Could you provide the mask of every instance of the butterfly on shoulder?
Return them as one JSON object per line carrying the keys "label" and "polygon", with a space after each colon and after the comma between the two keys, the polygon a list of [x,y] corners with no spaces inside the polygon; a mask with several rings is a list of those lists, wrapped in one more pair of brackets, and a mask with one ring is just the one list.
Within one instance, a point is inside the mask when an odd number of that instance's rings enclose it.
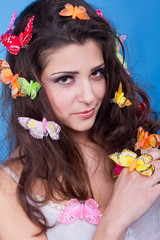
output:
{"label": "butterfly on shoulder", "polygon": [[10,85],[12,97],[15,98],[18,96],[26,96],[25,93],[22,92],[20,84],[19,84],[17,79],[19,76],[19,74],[15,74],[15,75],[13,74],[9,65],[4,59],[0,59],[0,81],[5,84],[7,85],[10,84],[9,87]]}
{"label": "butterfly on shoulder", "polygon": [[53,121],[47,121],[47,119],[45,118],[42,119],[42,121],[37,121],[37,120],[26,117],[19,117],[18,120],[19,124],[26,129],[29,130],[30,135],[35,138],[38,139],[43,139],[44,136],[50,136],[52,140],[58,140],[59,138],[59,133],[61,129],[59,125]]}
{"label": "butterfly on shoulder", "polygon": [[31,79],[30,84],[25,78],[19,77],[18,76],[18,81],[20,85],[22,90],[26,95],[31,96],[29,97],[33,100],[37,95],[37,93],[41,87],[41,84],[39,82],[35,82],[32,80]]}
{"label": "butterfly on shoulder", "polygon": [[65,5],[65,9],[62,9],[59,13],[60,16],[72,16],[72,19],[76,19],[76,17],[82,20],[88,20],[90,19],[87,13],[86,14],[86,9],[84,7],[80,6],[79,7],[75,6],[75,7],[72,5],[68,3],[66,4]]}
{"label": "butterfly on shoulder", "polygon": [[122,83],[120,82],[118,89],[119,90],[115,92],[115,94],[114,99],[111,99],[110,102],[114,102],[117,103],[120,108],[124,108],[123,107],[132,105],[131,101],[125,97],[124,96],[124,92],[122,90]]}
{"label": "butterfly on shoulder", "polygon": [[16,55],[19,53],[21,47],[25,47],[29,42],[31,40],[32,36],[33,25],[34,15],[33,14],[29,20],[25,29],[23,33],[22,31],[18,36],[10,34],[5,34],[1,37],[1,41],[3,44],[11,54]]}
{"label": "butterfly on shoulder", "polygon": [[158,148],[160,144],[160,135],[156,134],[151,134],[149,135],[147,131],[145,133],[145,130],[141,127],[138,128],[137,141],[135,145],[135,151],[139,149],[141,149],[141,153],[146,153],[152,148]]}
{"label": "butterfly on shoulder", "polygon": [[150,176],[154,174],[155,169],[154,165],[150,163],[153,159],[151,155],[147,154],[142,154],[142,155],[138,157],[136,153],[126,149],[123,150],[123,151],[119,153],[115,153],[108,156],[114,161],[114,162],[123,167],[128,167],[129,172],[131,172],[134,170],[138,171],[141,174],[146,176]]}
{"label": "butterfly on shoulder", "polygon": [[89,198],[88,200],[87,200],[83,203],[76,199],[72,199],[69,201],[67,203],[60,216],[58,220],[60,223],[69,224],[77,220],[78,219],[82,220],[84,219],[91,224],[93,224],[98,225],[98,224],[100,220],[100,213],[98,209],[98,205],[94,199]]}
{"label": "butterfly on shoulder", "polygon": [[17,15],[17,12],[16,9],[12,16],[10,22],[10,23],[7,30],[4,34],[2,34],[0,38],[0,43],[1,41],[1,37],[2,37],[7,34],[11,34],[14,28],[14,23],[16,19]]}

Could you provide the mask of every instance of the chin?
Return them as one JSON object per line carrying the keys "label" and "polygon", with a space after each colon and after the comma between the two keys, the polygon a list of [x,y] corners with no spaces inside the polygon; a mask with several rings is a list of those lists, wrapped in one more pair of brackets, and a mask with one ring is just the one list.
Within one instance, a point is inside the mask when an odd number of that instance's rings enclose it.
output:
{"label": "chin", "polygon": [[94,122],[91,124],[81,124],[83,125],[79,124],[79,126],[74,127],[70,127],[71,129],[78,132],[82,132],[89,131],[93,126]]}

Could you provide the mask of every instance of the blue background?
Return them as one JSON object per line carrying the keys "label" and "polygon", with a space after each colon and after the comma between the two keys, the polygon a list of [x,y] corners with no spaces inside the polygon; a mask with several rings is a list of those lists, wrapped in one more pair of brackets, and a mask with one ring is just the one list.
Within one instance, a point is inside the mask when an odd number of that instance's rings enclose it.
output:
{"label": "blue background", "polygon": [[[124,0],[88,0],[87,2],[93,5],[97,9],[101,9],[104,15],[118,30],[119,34],[125,33],[127,36],[125,47],[127,53],[127,57],[128,69],[132,75],[136,82],[138,82],[143,88],[150,95],[151,105],[154,108],[159,112],[159,106],[160,98],[159,94],[160,90],[160,43],[160,0],[136,0],[132,1]],[[31,0],[7,0],[0,4],[0,36],[7,30],[11,16],[16,9],[18,13],[27,5],[33,1]],[[4,160],[7,156],[8,151],[6,142],[1,142],[5,135],[5,131],[7,128],[2,117],[0,119],[0,161]],[[6,49],[0,43],[0,58],[5,58]],[[2,87],[2,83],[0,83],[0,94]],[[1,101],[0,103],[0,113],[1,111]]]}

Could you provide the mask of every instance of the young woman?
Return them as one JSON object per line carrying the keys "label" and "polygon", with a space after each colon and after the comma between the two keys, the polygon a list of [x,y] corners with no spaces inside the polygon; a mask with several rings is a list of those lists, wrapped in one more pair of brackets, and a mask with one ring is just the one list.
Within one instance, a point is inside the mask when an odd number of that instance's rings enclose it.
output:
{"label": "young woman", "polygon": [[[159,222],[160,211],[159,206],[160,185],[156,183],[160,182],[160,153],[158,149],[151,150],[155,171],[153,175],[148,177],[142,175],[135,170],[131,174],[126,167],[117,179],[113,178],[113,161],[109,158],[110,154],[127,149],[133,150],[137,139],[137,131],[140,126],[147,130],[156,122],[151,112],[147,95],[135,85],[116,55],[116,34],[107,21],[98,16],[91,6],[82,0],[70,0],[68,4],[63,0],[39,0],[34,2],[24,10],[16,20],[12,35],[19,36],[19,45],[10,38],[3,41],[11,41],[7,47],[9,51],[7,59],[14,74],[18,73],[29,82],[32,80],[41,84],[41,88],[37,87],[25,88],[22,83],[22,90],[18,94],[23,95],[23,89],[31,89],[26,93],[30,96],[18,96],[14,100],[11,96],[11,90],[5,86],[8,103],[11,107],[11,113],[9,129],[10,137],[14,137],[14,151],[10,158],[0,166],[0,240],[32,239],[67,240],[77,239],[92,240],[107,240],[160,239]],[[125,105],[127,99],[131,102],[130,106],[119,106],[114,98],[120,82],[125,95],[123,104]],[[145,101],[145,108],[140,111],[141,101]],[[158,125],[152,128],[154,132],[158,129]],[[28,27],[22,27],[26,23]]]}

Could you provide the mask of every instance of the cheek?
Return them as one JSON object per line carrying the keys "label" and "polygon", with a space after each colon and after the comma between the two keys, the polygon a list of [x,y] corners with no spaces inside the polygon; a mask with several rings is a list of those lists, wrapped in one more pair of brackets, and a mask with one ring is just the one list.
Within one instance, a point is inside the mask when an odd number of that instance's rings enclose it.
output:
{"label": "cheek", "polygon": [[102,100],[106,92],[106,81],[105,80],[100,82],[99,83],[94,85],[94,90],[95,96],[98,98],[96,99]]}
{"label": "cheek", "polygon": [[56,112],[61,112],[70,107],[70,105],[72,102],[72,97],[68,92],[68,91],[63,92],[63,90],[60,90],[54,89],[54,91],[50,89],[46,89],[46,93],[53,110],[55,113],[56,115]]}

